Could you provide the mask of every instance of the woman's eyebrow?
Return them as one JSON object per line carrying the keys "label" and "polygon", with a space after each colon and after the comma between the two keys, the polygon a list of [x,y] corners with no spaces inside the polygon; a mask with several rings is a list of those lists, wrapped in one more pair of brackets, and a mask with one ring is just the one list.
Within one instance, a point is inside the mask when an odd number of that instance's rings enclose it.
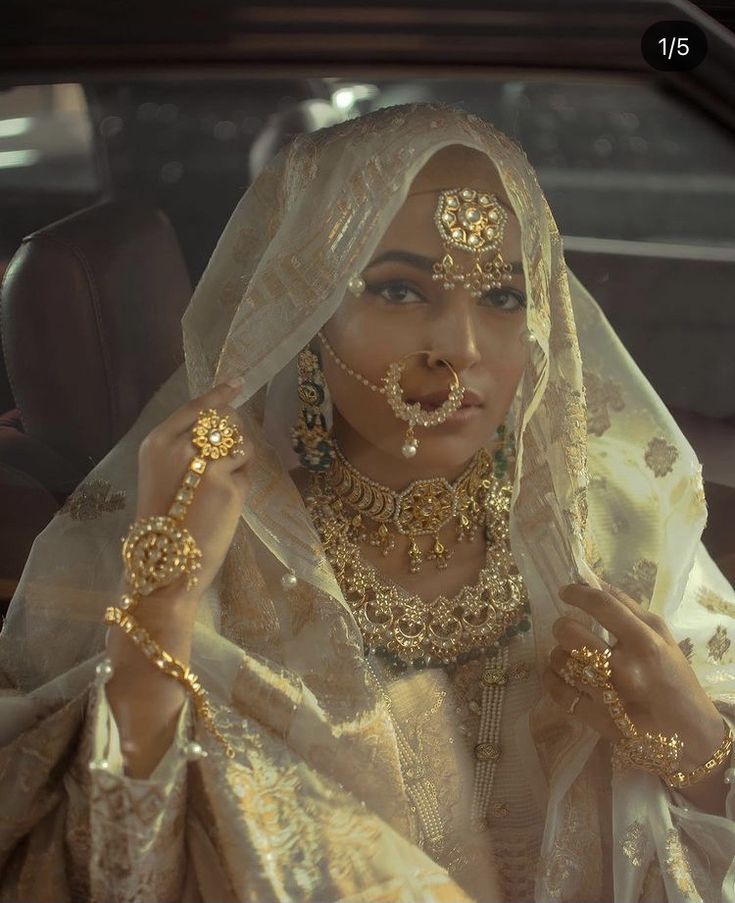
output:
{"label": "woman's eyebrow", "polygon": [[[413,252],[397,250],[390,250],[381,254],[369,263],[367,268],[372,267],[385,262],[394,262],[403,263],[432,273],[436,260]],[[523,269],[521,261],[516,261],[511,264],[513,274],[523,274]]]}

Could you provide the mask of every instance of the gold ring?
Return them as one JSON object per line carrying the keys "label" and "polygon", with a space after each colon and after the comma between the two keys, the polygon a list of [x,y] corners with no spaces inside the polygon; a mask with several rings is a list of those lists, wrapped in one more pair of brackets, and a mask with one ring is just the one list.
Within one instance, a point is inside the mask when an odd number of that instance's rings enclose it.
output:
{"label": "gold ring", "polygon": [[229,454],[243,443],[243,438],[237,426],[231,422],[229,415],[221,415],[214,408],[207,411],[200,411],[197,421],[193,428],[193,444],[197,448],[199,457],[206,459],[216,460]]}
{"label": "gold ring", "polygon": [[602,651],[585,646],[572,650],[567,661],[561,670],[560,675],[568,684],[578,689],[582,686],[590,686],[605,690],[611,685],[611,676],[610,659],[612,652],[609,647]]}

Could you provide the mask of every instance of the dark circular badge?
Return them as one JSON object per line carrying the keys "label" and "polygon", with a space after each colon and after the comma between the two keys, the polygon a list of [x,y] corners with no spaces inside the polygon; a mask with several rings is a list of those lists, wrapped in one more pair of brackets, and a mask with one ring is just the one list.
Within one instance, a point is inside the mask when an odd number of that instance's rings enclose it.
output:
{"label": "dark circular badge", "polygon": [[642,36],[641,43],[642,54],[647,63],[657,70],[671,72],[680,72],[692,70],[704,60],[707,52],[707,37],[700,27],[690,22],[673,20],[659,22],[649,27]]}

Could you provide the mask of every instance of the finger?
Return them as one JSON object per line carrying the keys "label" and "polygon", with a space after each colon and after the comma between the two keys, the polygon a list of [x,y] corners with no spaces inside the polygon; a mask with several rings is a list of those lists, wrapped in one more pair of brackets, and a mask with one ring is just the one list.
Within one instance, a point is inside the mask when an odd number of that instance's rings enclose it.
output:
{"label": "finger", "polygon": [[[618,739],[620,734],[608,714],[604,704],[590,697],[586,691],[581,691],[568,685],[551,669],[547,669],[543,675],[542,682],[553,702],[566,712],[565,713],[591,727],[603,736],[613,740]],[[573,713],[568,712],[572,704],[579,696],[579,701],[575,704]]]}
{"label": "finger", "polygon": [[587,627],[574,618],[562,616],[552,624],[552,634],[562,648],[569,652],[580,647],[586,646],[603,652],[609,645],[600,637],[596,635]]}
{"label": "finger", "polygon": [[198,417],[200,411],[212,408],[221,408],[235,398],[242,385],[243,380],[233,380],[228,382],[221,383],[202,395],[191,400],[176,410],[165,420],[158,427],[159,432],[172,438],[192,428]]}
{"label": "finger", "polygon": [[649,627],[670,643],[675,643],[675,640],[663,618],[658,615],[647,610],[637,601],[622,590],[602,580],[599,581],[605,590],[628,608]]}
{"label": "finger", "polygon": [[559,590],[559,596],[563,601],[588,613],[603,627],[611,633],[621,642],[633,643],[645,638],[648,628],[644,621],[639,617],[625,604],[607,591],[595,589],[589,586],[580,584],[571,584]]}

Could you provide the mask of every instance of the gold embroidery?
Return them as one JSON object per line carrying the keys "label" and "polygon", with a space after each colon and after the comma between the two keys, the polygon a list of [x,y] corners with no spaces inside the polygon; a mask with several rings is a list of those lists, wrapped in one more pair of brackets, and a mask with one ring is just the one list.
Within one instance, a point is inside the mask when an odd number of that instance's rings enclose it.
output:
{"label": "gold embroidery", "polygon": [[124,509],[126,498],[125,491],[116,491],[108,481],[102,480],[93,480],[82,484],[72,493],[58,512],[56,516],[69,515],[72,519],[81,521],[96,519],[105,513],[109,513]]}
{"label": "gold embroidery", "polygon": [[253,247],[257,247],[261,241],[261,237],[258,231],[251,227],[240,227],[233,243],[231,253],[234,261],[240,264],[246,264],[253,255],[252,251]]}
{"label": "gold embroidery", "polygon": [[[238,307],[244,296],[245,288],[245,280],[241,277],[227,281],[224,285],[219,295],[219,302],[222,308],[226,310],[235,311]],[[254,306],[251,299],[249,307]]]}
{"label": "gold embroidery", "polygon": [[714,613],[724,615],[732,618],[735,617],[735,604],[724,599],[716,593],[706,587],[702,587],[699,591],[696,597],[698,603],[706,609]]}
{"label": "gold embroidery", "polygon": [[[634,562],[633,567],[623,576],[618,585],[622,590],[642,604],[649,602],[652,596],[657,576],[657,564],[647,559],[641,559]],[[615,580],[606,578],[608,582],[615,584]]]}
{"label": "gold embroidery", "polygon": [[552,443],[561,440],[570,473],[577,475],[587,470],[587,434],[585,418],[585,409],[582,393],[574,388],[567,380],[562,378],[557,381],[549,380],[544,393],[543,402],[548,414],[549,428],[549,438]]}
{"label": "gold embroidery", "polygon": [[586,393],[587,415],[587,428],[589,433],[596,436],[602,436],[611,425],[610,415],[608,409],[618,412],[624,409],[625,405],[623,400],[621,387],[616,383],[590,371],[583,372]]}
{"label": "gold embroidery", "polygon": [[629,825],[621,841],[621,847],[624,854],[634,866],[640,867],[645,860],[648,843],[648,836],[643,823],[637,820]]}
{"label": "gold embroidery", "polygon": [[727,629],[722,625],[718,625],[714,634],[710,639],[707,644],[709,651],[709,658],[714,661],[721,662],[724,656],[730,647],[731,643],[727,635]]}
{"label": "gold embroidery", "polygon": [[690,637],[685,637],[678,645],[682,652],[689,662],[691,660],[693,655],[694,649],[694,645]]}
{"label": "gold embroidery", "polygon": [[686,852],[676,829],[670,829],[667,833],[665,858],[667,870],[683,895],[699,899],[699,895],[691,875],[691,869]]}
{"label": "gold embroidery", "polygon": [[614,512],[611,519],[610,528],[612,533],[617,534],[623,532],[628,532],[630,525],[628,520],[625,516],[618,512]]}
{"label": "gold embroidery", "polygon": [[571,529],[574,533],[583,538],[587,522],[588,514],[587,492],[585,487],[580,487],[575,493],[569,508],[564,508],[564,514]]}
{"label": "gold embroidery", "polygon": [[676,447],[667,443],[665,439],[659,437],[655,437],[649,442],[644,455],[644,459],[646,464],[653,472],[658,477],[663,477],[672,470],[679,453]]}
{"label": "gold embroidery", "polygon": [[488,815],[492,818],[505,818],[510,814],[510,810],[507,804],[501,801],[494,801],[496,802],[491,802]]}

